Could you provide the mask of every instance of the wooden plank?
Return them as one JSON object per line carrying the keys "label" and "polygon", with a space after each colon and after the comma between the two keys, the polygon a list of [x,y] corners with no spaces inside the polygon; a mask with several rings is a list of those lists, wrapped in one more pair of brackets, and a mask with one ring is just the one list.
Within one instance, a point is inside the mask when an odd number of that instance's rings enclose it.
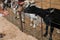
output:
{"label": "wooden plank", "polygon": [[[50,0],[43,0],[42,3],[44,9],[49,8],[50,8],[50,2],[51,4],[51,8],[55,8],[60,9],[60,0],[51,0],[51,3]],[[40,1],[36,0],[36,4],[40,6],[41,6],[41,0]]]}

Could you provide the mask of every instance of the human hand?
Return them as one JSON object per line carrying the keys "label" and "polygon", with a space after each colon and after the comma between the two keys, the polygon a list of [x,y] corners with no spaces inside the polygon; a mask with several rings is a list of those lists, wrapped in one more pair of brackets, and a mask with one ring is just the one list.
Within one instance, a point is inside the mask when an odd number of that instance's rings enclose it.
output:
{"label": "human hand", "polygon": [[6,16],[10,13],[8,11],[4,10],[3,12],[3,16]]}

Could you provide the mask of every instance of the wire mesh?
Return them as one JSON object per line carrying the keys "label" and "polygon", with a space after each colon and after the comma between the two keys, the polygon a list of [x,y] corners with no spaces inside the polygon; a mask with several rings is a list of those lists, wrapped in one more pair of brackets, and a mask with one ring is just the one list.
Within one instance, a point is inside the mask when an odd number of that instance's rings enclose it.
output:
{"label": "wire mesh", "polygon": [[[59,1],[56,2],[55,0],[54,1],[52,0],[38,0],[41,4],[41,8],[42,8],[46,7],[44,5],[45,2],[47,6],[47,3],[48,5],[49,3],[48,8],[52,8],[51,7],[60,9],[60,4],[59,2],[58,4]],[[44,27],[42,23],[43,23],[42,17],[41,19],[41,28],[40,33],[41,31],[40,37],[41,35],[41,40],[44,40],[43,35],[43,27]],[[9,17],[10,19],[8,20],[13,20],[13,19],[10,14]],[[20,25],[24,26],[21,24],[18,24],[21,29],[22,29],[23,32],[23,27],[21,28]],[[13,22],[17,24],[17,22],[15,21]],[[32,35],[32,30],[31,32]],[[58,5],[59,7],[57,7]],[[20,22],[22,23],[22,21]],[[31,30],[33,29],[29,29]],[[53,7],[53,5],[54,5],[54,6]],[[20,16],[21,16],[21,15],[20,14]],[[16,19],[15,18],[15,20],[16,20]],[[27,23],[27,25],[28,25],[28,24]],[[30,31],[29,32],[30,34]],[[36,31],[35,30],[35,32],[36,32]]]}

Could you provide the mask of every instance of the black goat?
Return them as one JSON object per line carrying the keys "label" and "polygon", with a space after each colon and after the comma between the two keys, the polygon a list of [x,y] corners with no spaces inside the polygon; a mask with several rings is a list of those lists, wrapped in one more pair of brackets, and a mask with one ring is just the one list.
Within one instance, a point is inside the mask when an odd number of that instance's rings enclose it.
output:
{"label": "black goat", "polygon": [[54,28],[55,27],[60,29],[60,17],[59,19],[60,14],[60,10],[55,8],[51,8],[45,9],[39,8],[35,6],[31,6],[29,5],[25,10],[24,8],[24,13],[32,13],[38,15],[43,18],[43,19],[46,24],[46,34],[45,32],[44,36],[47,36],[48,32],[48,26],[50,26],[50,36],[49,40],[52,40],[52,35]]}
{"label": "black goat", "polygon": [[11,8],[11,0],[4,0],[2,1],[3,3],[3,9],[7,8],[7,7]]}

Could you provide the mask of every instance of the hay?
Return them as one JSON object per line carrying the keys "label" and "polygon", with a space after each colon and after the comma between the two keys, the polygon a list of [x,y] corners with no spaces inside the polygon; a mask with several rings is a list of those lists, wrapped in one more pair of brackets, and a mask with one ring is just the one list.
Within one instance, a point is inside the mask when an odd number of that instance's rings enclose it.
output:
{"label": "hay", "polygon": [[2,37],[4,38],[0,38],[0,40],[37,40],[37,39],[31,36],[24,33],[20,31],[18,27],[17,27],[13,24],[8,21],[6,21],[8,20],[3,17],[0,17],[0,33],[1,33],[6,35]]}

